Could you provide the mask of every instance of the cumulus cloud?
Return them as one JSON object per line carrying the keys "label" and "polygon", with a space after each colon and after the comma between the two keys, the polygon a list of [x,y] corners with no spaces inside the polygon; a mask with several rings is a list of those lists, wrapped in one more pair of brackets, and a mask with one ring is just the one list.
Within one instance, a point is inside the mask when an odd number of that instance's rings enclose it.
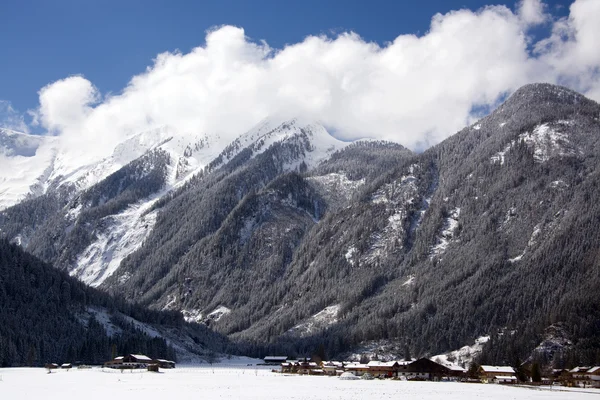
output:
{"label": "cumulus cloud", "polygon": [[393,140],[414,149],[422,149],[437,143],[473,121],[473,109],[496,105],[500,98],[528,82],[545,81],[566,84],[600,100],[600,54],[597,50],[597,39],[600,35],[600,2],[596,0],[577,0],[571,7],[569,17],[552,22],[552,35],[532,45],[527,30],[532,26],[550,21],[544,4],[539,0],[524,0],[517,3],[514,11],[504,6],[488,6],[476,11],[459,10],[433,16],[429,31],[422,36],[402,35],[383,45],[367,42],[354,32],[343,33],[335,37],[309,36],[301,42],[273,50],[267,43],[250,40],[241,27],[221,26],[206,33],[206,44],[187,53],[160,53],[146,71],[132,78],[127,87],[119,94],[102,98],[92,83],[80,76],[70,77],[48,85],[40,91],[40,107],[34,112],[38,123],[52,133],[64,136],[70,142],[91,144],[103,154],[110,151],[119,138],[155,127],[169,125],[182,132],[217,134],[225,141],[230,141],[269,115],[304,116],[321,122],[343,139],[369,137]]}

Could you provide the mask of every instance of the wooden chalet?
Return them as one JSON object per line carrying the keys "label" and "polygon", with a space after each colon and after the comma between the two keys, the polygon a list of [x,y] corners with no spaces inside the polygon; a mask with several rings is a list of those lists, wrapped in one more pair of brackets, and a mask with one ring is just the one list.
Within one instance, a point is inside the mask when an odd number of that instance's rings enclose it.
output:
{"label": "wooden chalet", "polygon": [[144,355],[138,354],[128,354],[130,355],[116,357],[116,358],[110,361],[104,363],[104,367],[116,369],[131,369],[146,368],[149,364],[158,364],[150,358]]}
{"label": "wooden chalet", "polygon": [[515,371],[512,367],[508,366],[495,366],[481,365],[479,371],[480,378],[483,383],[492,383],[513,384],[518,382]]}
{"label": "wooden chalet", "polygon": [[45,368],[49,370],[56,369],[60,368],[59,367],[59,365],[55,363],[47,363],[46,365],[45,363]]}
{"label": "wooden chalet", "polygon": [[452,374],[450,369],[427,358],[421,358],[404,366],[407,368],[401,368],[400,371],[404,372],[407,379],[424,380],[440,380],[444,377],[448,377]]}
{"label": "wooden chalet", "polygon": [[370,361],[367,365],[369,368],[369,373],[376,377],[386,377],[390,378],[393,377],[397,377],[400,365],[397,361],[391,361],[387,362],[379,361]]}
{"label": "wooden chalet", "polygon": [[345,365],[345,370],[352,373],[357,376],[361,376],[366,373],[370,373],[370,370],[368,364],[352,363]]}
{"label": "wooden chalet", "polygon": [[299,361],[297,364],[297,371],[295,371],[299,374],[312,375],[316,375],[323,374],[323,371],[316,362],[308,361]]}
{"label": "wooden chalet", "polygon": [[586,374],[587,377],[591,387],[598,388],[600,388],[600,366],[596,366],[589,369]]}
{"label": "wooden chalet", "polygon": [[449,374],[448,378],[451,380],[456,381],[462,380],[466,378],[467,371],[466,369],[459,366],[453,365],[449,366],[446,367],[449,369]]}
{"label": "wooden chalet", "polygon": [[568,384],[570,386],[581,387],[585,388],[590,387],[600,388],[600,366],[596,366],[594,367],[576,367],[569,371],[569,375]]}
{"label": "wooden chalet", "polygon": [[287,361],[280,364],[281,368],[281,373],[295,373],[296,371],[294,368],[296,361],[294,360],[289,360],[291,361]]}
{"label": "wooden chalet", "polygon": [[324,375],[333,376],[340,376],[344,371],[344,366],[343,362],[333,361],[328,361],[326,362],[322,362],[321,367],[324,371]]}

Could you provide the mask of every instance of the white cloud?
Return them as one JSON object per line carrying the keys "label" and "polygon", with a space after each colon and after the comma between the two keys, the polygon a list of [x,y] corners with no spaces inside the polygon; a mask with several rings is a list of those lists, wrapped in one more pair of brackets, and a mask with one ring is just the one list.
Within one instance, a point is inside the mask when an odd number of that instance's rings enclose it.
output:
{"label": "white cloud", "polygon": [[29,131],[27,124],[25,123],[23,115],[18,112],[14,109],[9,101],[0,100],[0,128],[6,128],[17,131],[28,133]]}
{"label": "white cloud", "polygon": [[528,53],[528,27],[548,21],[545,4],[538,0],[524,0],[517,4],[515,13],[505,6],[489,6],[476,11],[460,10],[433,16],[429,31],[422,36],[402,35],[383,46],[367,42],[355,33],[344,33],[334,38],[311,36],[300,42],[275,50],[263,42],[255,42],[246,37],[243,29],[230,26],[219,27],[207,33],[206,44],[187,53],[162,53],[145,72],[132,78],[122,93],[101,99],[94,85],[83,77],[71,77],[48,85],[40,91],[40,107],[35,113],[40,124],[51,132],[65,137],[65,143],[87,143],[101,155],[107,154],[122,136],[167,124],[181,131],[193,133],[217,133],[227,142],[271,114],[303,115],[320,121],[346,139],[373,137],[393,140],[412,148],[424,148],[439,142],[472,121],[471,110],[476,106],[494,106],[501,96],[528,82],[543,81],[562,83],[600,99],[600,81],[598,77],[600,58],[596,43],[600,33],[600,0],[578,0],[572,5],[569,18],[553,22],[553,33],[549,38],[534,44],[534,54]]}
{"label": "white cloud", "polygon": [[522,0],[518,3],[517,12],[520,19],[525,26],[533,26],[538,25],[544,23],[548,21],[549,17],[545,10],[547,6],[540,0]]}
{"label": "white cloud", "polygon": [[61,133],[68,132],[72,130],[81,129],[82,126],[93,111],[92,106],[98,99],[98,92],[91,82],[80,76],[74,76],[60,80],[46,86],[39,91],[39,96],[40,106],[35,115],[35,119],[36,123],[40,123],[52,133]]}

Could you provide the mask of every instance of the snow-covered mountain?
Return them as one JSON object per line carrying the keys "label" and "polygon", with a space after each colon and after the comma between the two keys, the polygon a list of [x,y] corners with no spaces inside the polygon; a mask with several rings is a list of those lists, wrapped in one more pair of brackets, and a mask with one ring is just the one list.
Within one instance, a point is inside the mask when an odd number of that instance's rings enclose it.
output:
{"label": "snow-covered mountain", "polygon": [[6,129],[0,127],[0,210],[15,204],[22,200],[28,195],[37,192],[32,188],[40,178],[44,177],[56,154],[56,138],[52,137],[31,135]]}
{"label": "snow-covered mountain", "polygon": [[[510,347],[522,352],[539,343],[547,327],[558,324],[577,333],[572,340],[575,356],[585,350],[584,344],[596,340],[600,306],[597,253],[600,186],[600,105],[574,92],[557,86],[540,84],[523,86],[491,114],[419,155],[394,143],[364,141],[348,144],[335,139],[319,124],[301,120],[267,120],[222,148],[210,136],[191,139],[167,128],[130,137],[115,149],[111,157],[64,175],[59,162],[48,176],[50,183],[43,194],[0,212],[0,232],[31,252],[95,286],[153,308],[180,311],[190,319],[199,320],[244,343],[262,343],[294,353],[323,346],[333,354],[349,351],[361,341],[394,338],[416,355],[444,354],[489,334],[489,347],[510,339]],[[483,348],[490,364],[509,356],[495,348],[495,354]]]}
{"label": "snow-covered mountain", "polygon": [[[92,286],[98,286],[116,271],[124,258],[140,247],[155,224],[158,211],[154,209],[156,203],[171,195],[195,175],[206,176],[230,161],[244,150],[251,160],[274,146],[288,146],[291,151],[288,155],[281,154],[281,172],[311,168],[348,144],[332,137],[322,126],[312,123],[303,123],[298,120],[278,121],[267,119],[224,148],[218,137],[181,135],[169,128],[162,128],[134,135],[116,146],[111,156],[94,163],[78,166],[70,155],[56,150],[49,166],[28,194],[31,200],[16,208],[16,212],[37,200],[48,204],[48,196],[58,203],[53,215],[44,215],[37,228],[33,230],[25,225],[3,231],[29,250],[39,255],[48,254],[46,258]],[[62,238],[63,243],[59,246],[46,240],[49,231]],[[46,137],[32,137],[42,143]],[[52,195],[67,192],[58,198]],[[29,152],[30,157],[35,157],[35,153]],[[7,210],[9,215],[15,210]]]}

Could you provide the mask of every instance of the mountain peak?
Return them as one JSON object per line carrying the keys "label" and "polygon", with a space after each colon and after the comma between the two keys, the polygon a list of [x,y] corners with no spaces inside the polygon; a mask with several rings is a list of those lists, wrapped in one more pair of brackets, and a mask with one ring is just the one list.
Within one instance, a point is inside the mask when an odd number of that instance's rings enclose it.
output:
{"label": "mountain peak", "polygon": [[534,101],[539,102],[541,101],[573,105],[585,101],[590,101],[585,96],[568,88],[561,86],[548,83],[531,83],[523,86],[513,93],[506,102],[527,102]]}

